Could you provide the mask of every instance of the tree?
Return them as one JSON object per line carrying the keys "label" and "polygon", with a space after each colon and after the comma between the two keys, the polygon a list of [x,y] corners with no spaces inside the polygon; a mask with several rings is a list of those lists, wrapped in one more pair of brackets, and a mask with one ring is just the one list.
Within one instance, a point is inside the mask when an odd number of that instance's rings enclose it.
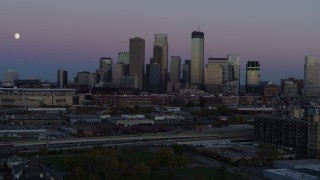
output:
{"label": "tree", "polygon": [[225,178],[225,172],[226,170],[224,165],[223,164],[221,168],[217,170],[217,177],[216,175],[217,179],[222,180],[226,179]]}
{"label": "tree", "polygon": [[170,166],[171,164],[172,166],[173,160],[173,152],[168,148],[162,147],[157,153],[155,157],[154,162],[155,166],[166,167]]}
{"label": "tree", "polygon": [[153,162],[156,167],[162,167],[179,166],[177,167],[184,166],[186,163],[187,165],[187,160],[181,155],[175,154],[168,148],[162,147],[158,152],[155,157],[154,162]]}
{"label": "tree", "polygon": [[178,179],[177,175],[174,169],[170,168],[166,168],[166,169],[161,170],[156,173],[155,175],[155,179],[160,180],[174,180]]}
{"label": "tree", "polygon": [[193,101],[192,101],[188,99],[186,105],[187,108],[194,107],[194,105]]}
{"label": "tree", "polygon": [[184,147],[183,146],[178,144],[175,144],[173,145],[174,153],[177,154],[181,155],[183,151]]}
{"label": "tree", "polygon": [[129,172],[131,172],[131,176],[138,179],[148,178],[150,176],[151,172],[150,167],[148,166],[143,162],[141,163],[139,163],[134,166],[133,165],[132,171]]}
{"label": "tree", "polygon": [[272,163],[273,161],[278,159],[279,157],[279,153],[276,147],[271,144],[265,143],[260,143],[259,145],[258,158],[264,163]]}
{"label": "tree", "polygon": [[39,155],[47,155],[48,151],[48,149],[47,145],[43,145],[43,146],[39,148],[38,153],[39,151]]}
{"label": "tree", "polygon": [[228,123],[231,124],[245,124],[246,120],[243,116],[237,115],[235,116],[231,116],[233,117],[228,118]]}
{"label": "tree", "polygon": [[67,166],[70,170],[72,172],[73,178],[74,179],[118,179],[119,174],[120,170],[120,164],[118,160],[118,156],[116,151],[112,149],[105,149],[101,147],[96,147],[92,149],[92,150],[76,159],[71,157],[66,157],[65,160]]}
{"label": "tree", "polygon": [[223,105],[219,105],[218,107],[217,105],[216,113],[219,115],[229,115],[230,114],[230,110],[225,106]]}

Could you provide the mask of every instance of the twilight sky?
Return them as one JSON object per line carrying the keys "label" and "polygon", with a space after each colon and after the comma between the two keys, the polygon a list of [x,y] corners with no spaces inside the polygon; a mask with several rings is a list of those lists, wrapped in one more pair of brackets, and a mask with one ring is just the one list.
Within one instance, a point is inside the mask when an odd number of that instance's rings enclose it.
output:
{"label": "twilight sky", "polygon": [[[0,73],[12,68],[17,70],[22,78],[38,76],[45,80],[56,81],[56,70],[63,67],[69,71],[69,79],[76,75],[76,72],[85,70],[93,72],[98,68],[99,57],[111,57],[117,63],[117,54],[121,51],[128,51],[130,37],[140,37],[146,40],[146,63],[152,55],[152,46],[155,33],[164,33],[168,34],[169,52],[169,57],[173,55],[181,56],[182,60],[191,58],[191,32],[198,29],[200,23],[200,29],[205,35],[205,63],[209,57],[225,57],[229,54],[240,54],[242,83],[245,76],[245,63],[249,60],[259,60],[261,65],[261,80],[268,80],[278,83],[280,78],[286,78],[290,75],[302,79],[304,59],[306,55],[312,54],[320,58],[320,0],[314,0],[209,0],[79,0],[75,1],[69,0],[1,0],[0,5]],[[21,39],[15,41],[14,36],[16,32],[21,34]]]}

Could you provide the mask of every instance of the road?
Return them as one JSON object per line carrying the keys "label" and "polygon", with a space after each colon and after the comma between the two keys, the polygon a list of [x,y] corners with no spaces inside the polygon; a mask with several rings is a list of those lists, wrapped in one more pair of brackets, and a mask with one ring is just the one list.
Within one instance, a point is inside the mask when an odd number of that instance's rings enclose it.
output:
{"label": "road", "polygon": [[219,139],[229,139],[232,141],[239,141],[252,140],[253,136],[254,130],[252,126],[245,126],[243,127],[236,127],[214,128],[209,129],[201,131],[188,131],[169,133],[156,133],[152,134],[132,135],[115,136],[97,137],[93,137],[73,138],[50,140],[24,141],[20,141],[12,142],[14,145],[14,149],[20,151],[37,151],[41,147],[45,145],[49,150],[70,149],[81,149],[88,148],[100,145],[108,147],[121,146],[148,146],[165,144],[169,145],[173,143],[183,143],[208,142]]}

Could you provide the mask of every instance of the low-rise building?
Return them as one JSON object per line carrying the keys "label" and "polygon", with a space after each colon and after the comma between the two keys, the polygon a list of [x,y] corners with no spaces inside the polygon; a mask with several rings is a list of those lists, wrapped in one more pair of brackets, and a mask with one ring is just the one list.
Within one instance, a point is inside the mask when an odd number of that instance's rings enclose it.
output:
{"label": "low-rise building", "polygon": [[295,83],[291,81],[285,81],[283,84],[283,93],[284,97],[288,97],[286,98],[296,96],[298,95],[298,85]]}
{"label": "low-rise building", "polygon": [[155,122],[159,122],[157,123],[164,122],[172,122],[185,120],[185,118],[181,116],[173,115],[155,115],[154,118]]}
{"label": "low-rise building", "polygon": [[84,99],[83,95],[76,95],[76,89],[40,89],[18,88],[0,88],[0,107],[37,107],[46,105],[49,106],[57,106],[76,105],[80,105]]}
{"label": "low-rise building", "polygon": [[306,117],[308,124],[308,151],[309,155],[313,156],[314,157],[320,157],[320,117],[319,115],[316,115],[312,116]]}
{"label": "low-rise building", "polygon": [[101,117],[97,115],[85,114],[74,114],[72,115],[68,115],[66,116],[68,121],[71,123],[97,123],[101,122]]}
{"label": "low-rise building", "polygon": [[22,157],[17,155],[14,155],[12,156],[8,158],[7,158],[6,162],[8,166],[8,167],[12,167],[18,165],[22,163],[25,163],[26,161],[26,159]]}
{"label": "low-rise building", "polygon": [[255,116],[255,141],[260,142],[271,144],[284,149],[293,154],[300,155],[304,155],[307,153],[308,139],[308,124],[305,120],[288,118],[273,116]]}
{"label": "low-rise building", "polygon": [[239,96],[222,96],[222,103],[227,106],[237,106],[239,103]]}
{"label": "low-rise building", "polygon": [[266,170],[263,172],[263,176],[271,180],[298,180],[296,179],[303,180],[319,180],[319,177],[314,175],[301,172],[295,170],[287,169],[268,169],[270,170]]}
{"label": "low-rise building", "polygon": [[121,117],[115,117],[107,120],[109,121],[109,122],[115,125],[127,127],[135,125],[152,125],[154,124],[154,120],[152,119],[128,119]]}
{"label": "low-rise building", "polygon": [[13,138],[25,137],[32,138],[45,137],[47,136],[47,132],[46,129],[9,129],[3,130],[4,129],[0,130],[0,137],[15,137]]}
{"label": "low-rise building", "polygon": [[33,125],[37,126],[42,125],[57,125],[66,124],[66,118],[61,116],[58,114],[16,114],[14,115],[8,116],[2,115],[4,116],[0,116],[0,121],[5,122],[8,124],[23,125]]}
{"label": "low-rise building", "polygon": [[275,161],[273,162],[273,166],[278,169],[301,169],[305,168],[315,170],[320,172],[320,160],[318,159],[303,159],[299,160],[283,160]]}

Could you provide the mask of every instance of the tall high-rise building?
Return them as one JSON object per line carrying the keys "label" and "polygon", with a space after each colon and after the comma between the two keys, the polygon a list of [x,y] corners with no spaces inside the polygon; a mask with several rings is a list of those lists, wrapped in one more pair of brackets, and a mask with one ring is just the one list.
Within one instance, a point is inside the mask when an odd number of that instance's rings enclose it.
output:
{"label": "tall high-rise building", "polygon": [[118,55],[118,62],[119,64],[123,64],[123,74],[124,76],[128,76],[129,74],[129,61],[130,63],[129,56],[129,52],[119,52]]}
{"label": "tall high-rise building", "polygon": [[185,60],[185,62],[182,66],[182,79],[183,81],[186,85],[187,87],[191,82],[191,60]]}
{"label": "tall high-rise building", "polygon": [[168,46],[167,35],[165,34],[155,34],[155,37],[153,51],[153,55],[152,62],[149,63],[157,63],[161,65],[161,69],[162,85],[162,90],[164,90],[166,86],[168,70]]}
{"label": "tall high-rise building", "polygon": [[192,34],[192,49],[191,56],[192,54],[191,63],[191,84],[199,85],[201,86],[203,85],[204,73],[204,34],[203,32],[193,31]]}
{"label": "tall high-rise building", "polygon": [[308,96],[319,96],[320,94],[320,64],[317,60],[317,59],[314,55],[310,55],[305,57],[304,72],[304,85],[305,95]]}
{"label": "tall high-rise building", "polygon": [[118,63],[125,64],[127,64],[128,65],[130,61],[129,60],[129,52],[119,52],[118,55]]}
{"label": "tall high-rise building", "polygon": [[68,79],[68,71],[67,71],[64,69],[59,69],[57,72],[57,86],[60,88],[65,88],[67,87]]}
{"label": "tall high-rise building", "polygon": [[178,82],[180,81],[181,73],[181,58],[178,56],[171,56],[170,69],[170,74],[169,78],[170,82]]}
{"label": "tall high-rise building", "polygon": [[161,65],[156,63],[152,63],[154,64],[147,64],[146,67],[146,88],[151,92],[157,93],[161,92],[161,88],[160,90],[162,84],[161,69],[162,71]]}
{"label": "tall high-rise building", "polygon": [[205,85],[207,89],[207,92],[212,93],[232,93],[237,95],[239,92],[239,82],[238,78],[240,77],[239,71],[240,73],[240,63],[239,56],[232,58],[229,54],[228,58],[209,58],[205,70]]}
{"label": "tall high-rise building", "polygon": [[101,83],[110,82],[112,79],[112,66],[113,62],[111,58],[107,57],[101,57],[99,63],[99,69],[96,70],[96,71],[98,78],[98,82]]}
{"label": "tall high-rise building", "polygon": [[110,68],[112,65],[112,59],[108,57],[101,57],[100,60],[99,69],[110,69]]}
{"label": "tall high-rise building", "polygon": [[232,54],[230,55],[229,53],[228,58],[230,64],[233,68],[233,78],[236,80],[240,80],[240,57],[241,56]]}
{"label": "tall high-rise building", "polygon": [[78,72],[77,75],[77,84],[81,86],[87,86],[91,88],[94,87],[97,80],[97,74],[88,72],[89,71],[85,71],[81,72]]}
{"label": "tall high-rise building", "polygon": [[145,57],[145,40],[141,38],[137,37],[133,38],[130,38],[129,47],[129,61],[130,59],[129,68],[129,75],[134,77],[135,81],[135,85],[134,87],[142,90],[144,87],[144,77]]}
{"label": "tall high-rise building", "polygon": [[296,91],[298,95],[302,95],[304,92],[303,93],[304,85],[304,80],[302,79],[298,79],[291,77],[290,77],[286,79],[281,79],[280,83],[281,85],[281,91],[283,94],[285,90],[285,86],[293,86],[289,84],[295,84],[296,88],[296,90],[294,91]]}
{"label": "tall high-rise building", "polygon": [[178,56],[171,56],[170,66],[170,70],[169,81],[167,84],[167,92],[169,93],[178,91],[180,89],[180,85],[181,69],[181,58]]}
{"label": "tall high-rise building", "polygon": [[228,59],[229,58],[209,58],[208,61],[208,65],[213,64],[220,65],[221,70],[218,70],[222,72],[223,73],[215,73],[214,77],[204,77],[207,78],[212,78],[219,79],[219,83],[220,81],[222,85],[223,82],[226,82],[233,79],[233,71],[232,67],[229,62]]}
{"label": "tall high-rise building", "polygon": [[19,79],[19,73],[17,71],[13,70],[9,70],[5,72],[4,73],[3,85],[8,86],[13,86],[14,84],[14,80]]}
{"label": "tall high-rise building", "polygon": [[122,74],[124,74],[123,69],[124,71],[124,66],[126,65],[122,64],[118,63],[119,64],[115,64],[113,67],[112,76],[112,83],[120,85],[121,81],[121,77],[125,75]]}
{"label": "tall high-rise building", "polygon": [[223,63],[219,63],[218,61],[226,61],[225,59],[209,58],[208,63],[205,68],[205,83],[206,89],[208,93],[219,93],[223,82]]}
{"label": "tall high-rise building", "polygon": [[260,78],[260,65],[259,61],[248,61],[246,65],[246,92],[249,93],[257,93],[259,92]]}

